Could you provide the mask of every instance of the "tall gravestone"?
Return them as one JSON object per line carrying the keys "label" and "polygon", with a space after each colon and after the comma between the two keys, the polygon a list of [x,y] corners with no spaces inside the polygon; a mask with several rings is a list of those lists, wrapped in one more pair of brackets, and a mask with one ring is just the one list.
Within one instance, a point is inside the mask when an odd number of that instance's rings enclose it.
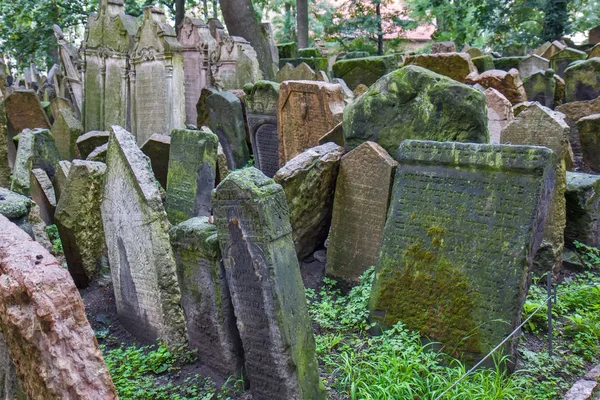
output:
{"label": "tall gravestone", "polygon": [[171,135],[171,141],[167,182],[166,211],[170,221],[175,225],[195,216],[211,216],[211,210],[210,194],[215,187],[218,139],[208,128],[204,127],[200,130],[174,130]]}
{"label": "tall gravestone", "polygon": [[277,172],[279,165],[279,147],[277,129],[277,108],[279,93],[279,84],[268,81],[260,81],[253,85],[247,85],[243,88],[246,92],[246,105],[248,126],[251,138],[252,148],[254,156],[255,166],[270,178]]}
{"label": "tall gravestone", "polygon": [[315,345],[310,318],[307,311],[303,285],[292,239],[286,198],[282,188],[255,168],[247,168],[231,172],[213,193],[214,215],[224,265],[245,356],[246,375],[250,384],[250,389],[256,399],[295,399],[314,400],[325,399],[325,394],[319,387],[318,366],[314,351]]}
{"label": "tall gravestone", "polygon": [[83,127],[80,121],[76,117],[73,111],[68,108],[61,108],[58,112],[51,130],[51,133],[55,140],[60,159],[71,161],[79,155],[76,146],[76,141],[83,133]]}
{"label": "tall gravestone", "polygon": [[327,256],[326,270],[327,274],[347,280],[355,280],[366,270],[376,263],[388,210],[393,179],[397,163],[381,146],[374,142],[366,142],[342,157],[336,184],[331,227]]}
{"label": "tall gravestone", "polygon": [[13,178],[11,186],[11,190],[25,195],[29,194],[30,184],[30,171],[36,168],[41,168],[47,173],[50,180],[52,181],[58,167],[59,158],[58,151],[54,142],[54,139],[47,129],[25,129],[19,136],[19,145],[13,171]]}
{"label": "tall gravestone", "polygon": [[106,161],[107,167],[104,182],[104,196],[101,206],[101,211],[118,315],[123,326],[141,340],[153,342],[159,337],[169,346],[186,344],[186,332],[184,315],[180,305],[180,292],[177,280],[175,263],[168,235],[170,225],[163,207],[160,193],[148,159],[136,145],[135,138],[121,127],[112,126]]}
{"label": "tall gravestone", "polygon": [[92,131],[84,134],[77,139],[76,144],[79,153],[82,159],[87,158],[89,154],[93,152],[96,148],[105,144],[108,142],[109,135],[109,131]]}
{"label": "tall gravestone", "polygon": [[281,84],[278,105],[279,166],[283,166],[288,161],[305,150],[318,145],[321,137],[332,129],[341,121],[344,108],[344,93],[341,85],[312,81],[286,81]]}
{"label": "tall gravestone", "polygon": [[81,47],[81,53],[83,58],[82,73],[84,87],[82,117],[85,132],[96,130],[108,130],[113,123],[130,129],[130,72],[129,56],[138,27],[135,17],[124,14],[124,0],[100,0],[98,12],[90,15],[87,24],[85,37]]}
{"label": "tall gravestone", "polygon": [[209,222],[207,217],[194,217],[172,228],[169,232],[177,265],[177,272],[182,295],[182,306],[185,312],[190,347],[197,350],[199,359],[205,364],[227,375],[239,374],[243,363],[243,352],[227,282],[220,252],[218,239],[215,225]]}
{"label": "tall gravestone", "polygon": [[600,70],[600,58],[596,57],[575,64],[569,67],[565,71],[565,100],[568,102],[590,100],[596,99],[600,94],[600,84],[598,77]]}
{"label": "tall gravestone", "polygon": [[[451,143],[406,140],[400,146],[391,202],[375,273],[370,302],[371,317],[385,328],[401,320],[408,328],[417,330],[432,340],[439,341],[467,360],[480,357],[502,341],[518,326],[528,288],[528,279],[532,258],[542,239],[542,229],[553,186],[554,156],[553,151],[541,147]],[[513,338],[504,345],[504,352],[514,358],[518,339]]]}
{"label": "tall gravestone", "polygon": [[161,9],[150,6],[144,9],[144,19],[136,35],[136,42],[131,53],[132,77],[132,131],[136,137],[138,145],[145,143],[153,133],[170,132],[174,129],[185,129],[185,95],[183,47],[179,43],[175,35],[175,30],[166,21],[164,13]]}

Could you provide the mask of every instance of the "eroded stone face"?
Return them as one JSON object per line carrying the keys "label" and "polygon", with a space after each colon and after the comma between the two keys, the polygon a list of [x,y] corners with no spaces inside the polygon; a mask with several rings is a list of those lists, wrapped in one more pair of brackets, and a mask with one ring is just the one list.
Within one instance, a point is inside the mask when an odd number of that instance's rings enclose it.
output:
{"label": "eroded stone face", "polygon": [[71,161],[79,155],[76,146],[77,139],[83,134],[83,126],[79,120],[75,116],[72,110],[68,108],[63,108],[58,110],[51,131],[52,136],[54,137],[59,154],[59,159]]}
{"label": "eroded stone face", "polygon": [[[553,151],[540,147],[406,141],[400,145],[391,202],[375,273],[375,279],[370,301],[371,317],[387,328],[401,319],[406,326],[442,343],[467,359],[478,359],[506,337],[519,323],[528,286],[527,280],[531,259],[542,239],[542,229],[553,187],[554,157]],[[512,340],[504,348],[504,352],[514,359],[517,340]]]}
{"label": "eroded stone face", "polygon": [[166,188],[167,182],[169,159],[170,145],[171,137],[167,135],[155,133],[141,146],[142,152],[149,157],[154,175],[164,189]]}
{"label": "eroded stone face", "polygon": [[440,53],[436,54],[426,54],[406,57],[404,65],[406,66],[413,64],[425,68],[434,72],[448,77],[460,82],[465,82],[466,77],[470,74],[477,73],[477,69],[474,65],[469,54],[467,53]]}
{"label": "eroded stone face", "polygon": [[527,95],[528,101],[534,101],[538,102],[542,105],[552,109],[554,108],[556,100],[557,81],[552,70],[547,70],[545,71],[539,71],[532,74],[523,80],[523,85]]}
{"label": "eroded stone face", "polygon": [[474,75],[470,76],[466,81],[470,84],[479,84],[486,88],[493,88],[497,90],[501,93],[514,105],[522,102],[527,101],[527,95],[518,71],[517,69],[513,68],[508,71],[503,71],[498,69],[486,71],[476,76]]}
{"label": "eroded stone face", "polygon": [[573,241],[579,241],[589,246],[600,247],[600,177],[596,175],[574,172],[567,172],[567,181],[565,197],[566,199],[566,208],[567,222],[565,232],[565,243],[569,246],[573,247]]}
{"label": "eroded stone face", "polygon": [[82,159],[86,159],[95,149],[107,143],[109,136],[109,131],[90,131],[80,136],[76,141],[76,145],[79,153]]}
{"label": "eroded stone face", "polygon": [[581,145],[582,153],[584,164],[596,172],[600,172],[600,114],[594,114],[584,117],[577,121],[577,128]]}
{"label": "eroded stone face", "polygon": [[490,143],[495,144],[499,144],[502,129],[512,121],[514,120],[514,112],[511,103],[498,91],[492,88],[487,88],[485,92],[487,103],[488,121],[488,125],[490,133]]}
{"label": "eroded stone face", "polygon": [[337,78],[343,79],[352,91],[361,84],[369,86],[376,82],[382,76],[398,67],[398,60],[393,54],[388,56],[371,57],[350,59],[337,61],[333,66],[333,72]]}
{"label": "eroded stone face", "polygon": [[582,153],[579,133],[577,127],[577,122],[582,118],[594,114],[600,113],[600,97],[593,100],[572,102],[566,103],[557,107],[555,110],[565,115],[565,120],[571,129],[569,140],[571,144],[575,157],[577,166],[581,166],[582,160]]}
{"label": "eroded stone face", "polygon": [[598,79],[600,72],[600,57],[596,57],[577,63],[567,68],[564,73],[565,83],[565,98],[567,102],[590,100],[596,99],[600,94],[600,83]]}

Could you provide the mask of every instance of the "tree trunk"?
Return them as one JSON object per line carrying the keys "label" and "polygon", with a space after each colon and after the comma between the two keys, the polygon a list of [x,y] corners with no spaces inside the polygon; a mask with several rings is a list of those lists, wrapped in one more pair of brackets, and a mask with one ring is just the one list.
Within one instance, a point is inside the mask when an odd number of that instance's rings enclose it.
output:
{"label": "tree trunk", "polygon": [[179,26],[183,21],[185,17],[185,6],[186,0],[176,0],[175,5],[176,10],[175,15],[175,27],[177,35],[178,35],[179,31]]}
{"label": "tree trunk", "polygon": [[[213,0],[213,17],[214,19],[218,19],[218,7],[219,1],[217,0]],[[233,1],[231,0],[223,0],[226,1]]]}
{"label": "tree trunk", "polygon": [[269,80],[273,80],[275,75],[273,60],[271,54],[270,46],[266,30],[262,26],[252,6],[251,0],[220,0],[221,10],[225,24],[230,35],[235,36],[241,36],[250,42],[256,52],[260,68],[263,73],[264,79]]}
{"label": "tree trunk", "polygon": [[296,0],[296,10],[297,32],[297,45],[298,49],[307,48],[308,46],[308,0]]}
{"label": "tree trunk", "polygon": [[544,22],[543,39],[547,41],[559,40],[566,32],[568,23],[568,0],[546,0],[544,8],[545,15],[544,18]]}
{"label": "tree trunk", "polygon": [[381,2],[377,1],[376,5],[377,25],[377,33],[378,51],[377,55],[382,56],[383,54],[383,30],[382,26],[381,7]]}
{"label": "tree trunk", "polygon": [[208,5],[208,0],[203,0],[203,5],[204,19],[205,23],[210,17],[209,18]]}

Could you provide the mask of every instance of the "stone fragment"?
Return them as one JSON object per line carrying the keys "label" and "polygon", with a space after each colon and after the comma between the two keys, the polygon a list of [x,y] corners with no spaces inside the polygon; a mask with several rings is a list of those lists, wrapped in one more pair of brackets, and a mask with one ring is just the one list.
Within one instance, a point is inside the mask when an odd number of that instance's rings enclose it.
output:
{"label": "stone fragment", "polygon": [[597,44],[589,50],[588,54],[587,59],[590,59],[596,57],[600,57],[600,44]]}
{"label": "stone fragment", "polygon": [[465,49],[463,48],[462,52],[465,52],[469,54],[470,55],[472,59],[475,58],[484,56],[484,54],[482,50],[478,48],[470,47],[467,49]]}
{"label": "stone fragment", "polygon": [[281,399],[324,400],[326,396],[320,385],[311,321],[308,313],[300,271],[294,248],[286,198],[282,188],[258,170],[252,167],[231,172],[213,193],[214,214],[222,257],[245,356],[245,370],[253,397],[259,399]]}
{"label": "stone fragment", "polygon": [[343,123],[341,122],[337,125],[330,131],[324,135],[319,139],[319,145],[331,142],[343,147],[345,143],[343,132]]}
{"label": "stone fragment", "polygon": [[55,217],[69,271],[77,287],[82,288],[87,287],[99,274],[103,265],[106,250],[105,237],[100,208],[103,191],[103,180],[106,170],[106,165],[98,162],[78,160],[74,160],[70,169],[68,181],[63,195],[60,199],[56,208]]}
{"label": "stone fragment", "polygon": [[227,282],[220,252],[218,239],[215,225],[209,223],[207,217],[194,217],[172,228],[169,232],[177,267],[178,278],[182,294],[181,303],[185,313],[190,348],[197,350],[199,359],[208,366],[226,375],[239,374],[243,363],[243,352]]}
{"label": "stone fragment", "polygon": [[513,106],[514,115],[515,117],[527,108],[532,105],[532,102],[528,101],[520,103],[519,103]]}
{"label": "stone fragment", "polygon": [[388,209],[393,178],[397,164],[381,146],[373,142],[366,142],[342,157],[335,190],[330,237],[328,241],[326,270],[327,274],[350,281],[356,280],[362,273],[376,263]]}
{"label": "stone fragment", "polygon": [[587,56],[585,52],[568,47],[555,54],[549,58],[550,62],[550,66],[560,77],[565,78],[565,72],[569,65],[575,61],[581,60],[585,60]]}
{"label": "stone fragment", "polygon": [[467,83],[472,84],[479,84],[486,88],[494,88],[504,95],[513,105],[527,100],[527,95],[523,86],[518,70],[513,68],[508,71],[508,72],[496,69],[497,70],[490,70],[476,76],[472,75],[467,79]]}
{"label": "stone fragment", "polygon": [[520,62],[518,68],[520,76],[523,81],[528,77],[538,72],[546,71],[549,67],[549,60],[541,57],[535,54],[532,54],[524,59]]}
{"label": "stone fragment", "polygon": [[283,186],[288,203],[294,243],[299,260],[302,260],[310,255],[323,246],[329,232],[336,181],[340,160],[344,152],[343,148],[333,143],[327,143],[307,150],[288,161],[274,176],[274,180]]}
{"label": "stone fragment", "polygon": [[354,97],[357,98],[368,91],[368,87],[367,86],[363,84],[358,84],[353,93]]}
{"label": "stone fragment", "polygon": [[384,75],[398,68],[397,56],[392,55],[381,56],[340,60],[333,65],[332,69],[335,76],[344,80],[353,91],[359,84],[363,84],[367,86],[371,85]]}
{"label": "stone fragment", "polygon": [[322,71],[315,71],[306,63],[302,62],[298,66],[294,67],[291,63],[286,63],[284,67],[279,70],[276,75],[276,81],[279,83],[290,80],[299,80],[320,81],[329,82],[327,75]]}
{"label": "stone fragment", "polygon": [[593,114],[582,118],[577,123],[577,129],[580,141],[583,160],[584,164],[595,172],[600,172],[600,114]]}
{"label": "stone fragment", "polygon": [[206,99],[211,95],[218,92],[216,89],[208,87],[210,88],[201,88],[200,95],[197,104],[196,103],[197,121],[196,126],[199,128],[203,126],[209,126],[210,123],[209,118],[209,113],[208,108],[206,104]]}
{"label": "stone fragment", "polygon": [[86,160],[106,163],[107,152],[108,148],[108,143],[106,143],[98,147],[91,152],[86,159]]}
{"label": "stone fragment", "polygon": [[454,42],[450,41],[446,41],[444,42],[433,42],[431,48],[431,50],[432,54],[441,53],[451,53],[456,52],[456,45]]}
{"label": "stone fragment", "polygon": [[600,113],[600,98],[592,100],[572,102],[566,103],[556,107],[556,112],[557,111],[565,115],[565,120],[571,129],[569,140],[575,157],[575,165],[579,168],[582,164],[582,152],[579,135],[577,128],[577,122],[582,118],[589,115]]}
{"label": "stone fragment", "polygon": [[217,39],[220,45],[215,56],[217,62],[211,62],[212,78],[212,85],[219,90],[229,90],[242,88],[245,84],[255,82],[262,79],[263,75],[260,69],[256,52],[249,42],[243,37],[225,35]]}
{"label": "stone fragment", "polygon": [[114,400],[118,398],[93,332],[87,320],[82,300],[68,273],[49,252],[4,217],[0,215],[0,269],[2,277],[0,281],[0,325],[11,357],[14,361],[24,391],[30,400],[81,399],[101,399]]}
{"label": "stone fragment", "polygon": [[174,130],[171,135],[171,143],[167,183],[166,210],[169,220],[174,224],[178,224],[190,218],[198,216],[209,216],[213,214],[210,199],[211,193],[215,186],[218,139],[208,128],[203,126],[202,130]]}
{"label": "stone fragment", "polygon": [[142,151],[150,160],[152,169],[156,178],[163,188],[166,188],[169,162],[170,143],[171,137],[167,135],[155,133],[140,147]]}
{"label": "stone fragment", "polygon": [[491,56],[487,55],[486,55],[478,57],[472,59],[473,64],[476,66],[478,73],[482,73],[486,71],[495,69],[494,59]]}
{"label": "stone fragment", "polygon": [[227,165],[230,170],[241,168],[245,166],[249,159],[249,152],[246,140],[246,131],[241,102],[232,92],[219,92],[213,94],[206,99],[206,103],[209,113],[209,126],[212,132],[216,134],[227,158]]}
{"label": "stone fragment", "polygon": [[295,156],[312,147],[317,146],[320,138],[336,126],[341,121],[345,104],[343,91],[340,85],[321,82],[297,81],[288,81],[281,84],[278,108],[279,162],[279,167],[283,165]]}
{"label": "stone fragment", "polygon": [[523,86],[524,86],[528,101],[535,101],[549,108],[553,109],[555,105],[556,93],[556,80],[553,70],[549,69],[549,70],[537,72],[532,74],[523,80]]}
{"label": "stone fragment", "polygon": [[514,112],[511,104],[506,97],[496,90],[497,89],[489,88],[484,91],[486,97],[488,118],[488,126],[490,134],[490,143],[495,144],[499,144],[502,130],[504,127],[514,120]]}
{"label": "stone fragment", "polygon": [[590,100],[596,99],[600,94],[600,80],[598,77],[600,74],[600,57],[596,57],[574,64],[566,69],[564,73],[565,83],[565,98],[566,102]]}
{"label": "stone fragment", "polygon": [[366,141],[377,142],[395,159],[397,148],[404,139],[426,139],[442,141],[479,142],[486,144],[489,140],[485,95],[473,88],[417,66],[407,66],[382,77],[378,82],[371,86],[366,94],[358,98],[344,110],[343,127],[346,151],[350,151]]}
{"label": "stone fragment", "polygon": [[72,110],[67,108],[63,108],[59,110],[51,129],[51,133],[55,140],[56,146],[58,150],[60,159],[70,161],[79,156],[76,146],[76,141],[83,133],[83,126],[79,120],[75,116]]}
{"label": "stone fragment", "polygon": [[582,380],[577,381],[565,395],[562,400],[591,400],[595,390],[598,385],[598,382],[594,380]]}
{"label": "stone fragment", "polygon": [[36,130],[25,129],[19,136],[19,145],[15,161],[11,190],[25,195],[29,195],[30,185],[30,173],[32,169],[39,168],[43,169],[48,175],[52,182],[58,165],[59,157],[57,149],[50,131],[46,129],[34,129]]}
{"label": "stone fragment", "polygon": [[[539,147],[452,143],[407,140],[400,145],[391,201],[376,268],[370,303],[371,317],[384,328],[390,327],[400,320],[410,329],[418,330],[421,334],[450,348],[466,362],[479,359],[508,336],[519,324],[527,291],[531,259],[542,239],[542,229],[552,189],[555,156],[551,150]],[[517,354],[518,335],[507,342],[500,350],[514,361]]]}
{"label": "stone fragment", "polygon": [[545,42],[533,51],[533,54],[537,55],[541,57],[544,52],[546,52],[551,45],[552,45],[551,42],[546,41],[548,42]]}
{"label": "stone fragment", "polygon": [[71,163],[70,161],[62,160],[59,163],[59,167],[57,168],[53,183],[57,204],[60,200],[62,193],[64,193],[67,184]]}
{"label": "stone fragment", "polygon": [[104,195],[101,205],[101,211],[118,315],[124,327],[140,339],[147,342],[153,342],[159,337],[169,346],[186,344],[185,320],[180,304],[180,292],[176,275],[176,268],[168,234],[170,227],[162,202],[158,183],[153,175],[149,160],[136,145],[135,138],[121,127],[112,126],[106,162],[107,167],[104,183]]}
{"label": "stone fragment", "polygon": [[564,122],[563,115],[542,106],[535,102],[521,113],[501,132],[501,143],[508,143],[514,145],[528,145],[543,146],[552,149],[556,155],[554,188],[549,206],[543,231],[543,237],[542,242],[537,252],[534,256],[534,267],[536,271],[544,273],[548,271],[558,272],[562,265],[562,252],[564,245],[564,233],[566,222],[565,200],[566,172],[573,164],[572,153],[569,142],[569,126]]}
{"label": "stone fragment", "polygon": [[565,195],[566,201],[566,216],[565,243],[567,246],[574,247],[574,241],[578,241],[589,246],[600,247],[600,176],[577,172],[567,172],[566,176],[567,182]]}
{"label": "stone fragment", "polygon": [[52,225],[54,222],[54,213],[57,205],[55,193],[52,183],[47,174],[43,169],[35,168],[31,170],[30,179],[30,195],[34,202],[39,206],[42,219],[46,225]]}
{"label": "stone fragment", "polygon": [[406,66],[412,64],[428,69],[434,72],[451,78],[460,82],[464,82],[468,75],[473,73],[477,73],[477,69],[474,65],[470,56],[466,53],[442,53],[438,54],[426,54],[406,57],[404,64]]}
{"label": "stone fragment", "polygon": [[0,214],[4,216],[14,223],[18,225],[21,220],[26,220],[31,207],[31,200],[27,197],[11,191],[7,189],[0,187]]}
{"label": "stone fragment", "polygon": [[85,159],[97,148],[107,143],[108,143],[109,133],[108,131],[90,131],[80,136],[76,141],[76,145],[78,149],[81,159]]}

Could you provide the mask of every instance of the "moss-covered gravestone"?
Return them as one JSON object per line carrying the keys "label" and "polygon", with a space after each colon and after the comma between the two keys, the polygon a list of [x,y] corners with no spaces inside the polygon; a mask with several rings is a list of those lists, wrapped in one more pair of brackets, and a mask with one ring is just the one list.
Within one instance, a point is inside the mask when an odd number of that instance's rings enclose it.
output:
{"label": "moss-covered gravestone", "polygon": [[193,217],[211,215],[211,204],[210,199],[211,193],[215,186],[218,139],[208,128],[203,126],[202,130],[174,130],[171,135],[171,141],[167,184],[166,209],[169,219],[174,225]]}
{"label": "moss-covered gravestone", "polygon": [[62,108],[57,111],[54,123],[51,129],[51,133],[55,140],[60,159],[70,161],[79,156],[76,146],[76,141],[83,133],[83,126],[70,108]]}
{"label": "moss-covered gravestone", "polygon": [[98,147],[108,142],[109,135],[109,131],[91,131],[82,135],[77,139],[76,143],[81,159],[85,159],[92,152]]}
{"label": "moss-covered gravestone", "polygon": [[407,66],[413,64],[427,69],[434,72],[448,77],[460,82],[464,82],[467,76],[472,73],[477,73],[477,69],[473,63],[468,53],[439,53],[437,54],[425,54],[405,57],[404,65]]}
{"label": "moss-covered gravestone", "polygon": [[304,62],[295,67],[291,64],[287,63],[277,72],[276,77],[276,81],[280,83],[284,81],[293,80],[301,80],[322,81],[329,82],[329,79],[324,71],[316,71],[312,69],[309,65]]}
{"label": "moss-covered gravestone", "polygon": [[38,168],[33,168],[30,173],[30,195],[33,200],[40,209],[40,216],[46,225],[50,225],[54,224],[54,214],[57,204],[56,197],[53,185],[46,172],[42,169]]}
{"label": "moss-covered gravestone", "polygon": [[119,126],[112,126],[106,161],[107,167],[104,183],[104,197],[101,204],[101,211],[118,316],[125,328],[144,342],[153,342],[160,337],[169,347],[187,343],[184,314],[180,306],[181,297],[176,274],[176,266],[169,239],[168,231],[170,227],[162,202],[158,183],[154,176],[148,159],[137,146],[134,136]]}
{"label": "moss-covered gravestone", "polygon": [[549,58],[550,62],[550,66],[561,78],[565,78],[565,72],[569,65],[574,62],[580,60],[585,60],[587,56],[585,52],[568,47],[555,54]]}
{"label": "moss-covered gravestone", "polygon": [[196,105],[197,120],[196,125],[199,128],[203,126],[209,126],[209,115],[208,108],[206,103],[206,99],[212,94],[217,93],[216,89],[208,87],[209,88],[203,88],[201,89],[198,101]]}
{"label": "moss-covered gravestone", "polygon": [[230,92],[218,92],[207,97],[206,101],[209,117],[209,127],[217,136],[227,158],[227,165],[230,170],[241,168],[245,166],[249,159],[249,151],[246,139],[246,132],[241,101],[236,95]]}
{"label": "moss-covered gravestone", "polygon": [[243,352],[224,269],[222,262],[215,224],[208,223],[208,217],[194,217],[172,228],[169,232],[177,266],[177,273],[182,295],[181,303],[185,313],[190,348],[197,350],[199,359],[205,364],[227,375],[239,374],[243,363]]}
{"label": "moss-covered gravestone", "polygon": [[565,193],[567,222],[565,232],[565,244],[572,247],[575,240],[590,246],[600,247],[600,176],[577,172],[567,172],[567,184]]}
{"label": "moss-covered gravestone", "polygon": [[166,188],[167,183],[169,159],[170,145],[171,137],[167,135],[155,133],[140,147],[144,154],[149,157],[154,174],[157,179],[163,188]]}
{"label": "moss-covered gravestone", "polygon": [[106,165],[98,162],[78,160],[74,160],[70,168],[67,184],[56,208],[55,219],[57,225],[69,271],[77,287],[86,287],[97,277],[106,261],[104,260],[106,248],[104,231],[100,209],[100,205],[103,195],[103,180],[106,170]]}
{"label": "moss-covered gravestone", "polygon": [[472,62],[476,67],[478,72],[481,73],[490,70],[495,69],[494,59],[491,56],[487,55],[483,55],[483,56],[472,58]]}
{"label": "moss-covered gravestone", "polygon": [[533,101],[538,102],[542,105],[553,109],[555,104],[556,90],[556,78],[553,70],[549,69],[548,70],[535,72],[523,80],[523,85],[527,94],[528,101]]}
{"label": "moss-covered gravestone", "polygon": [[565,71],[565,96],[566,102],[580,101],[587,100],[592,100],[600,96],[600,82],[599,78],[600,72],[600,57],[596,57],[577,63],[569,67]]}
{"label": "moss-covered gravestone", "polygon": [[521,61],[518,66],[519,73],[522,80],[538,72],[543,72],[549,68],[549,60],[539,56],[540,55],[532,54]]}
{"label": "moss-covered gravestone", "polygon": [[220,247],[235,314],[244,350],[246,374],[254,399],[281,399],[324,400],[326,396],[320,385],[317,359],[311,321],[307,310],[303,284],[292,238],[292,230],[289,219],[287,202],[282,187],[254,167],[231,172],[213,193],[214,212]]}
{"label": "moss-covered gravestone", "polygon": [[382,147],[373,142],[366,142],[342,157],[336,184],[331,227],[327,256],[326,270],[327,274],[349,280],[357,279],[363,272],[376,263],[388,209],[393,178],[397,164]]}
{"label": "moss-covered gravestone", "polygon": [[368,91],[345,108],[343,118],[343,128],[346,151],[352,150],[367,141],[374,141],[387,150],[390,155],[395,159],[397,148],[404,139],[427,139],[432,140],[488,143],[489,139],[485,95],[477,90],[446,77],[417,66],[408,66],[386,75],[370,87]]}
{"label": "moss-covered gravestone", "polygon": [[274,82],[266,81],[260,81],[253,85],[247,85],[243,88],[246,92],[246,100],[247,118],[254,157],[255,166],[269,177],[273,176],[279,168],[279,147],[277,129],[277,107],[279,95],[279,84]]}
{"label": "moss-covered gravestone", "polygon": [[392,55],[387,56],[369,57],[340,60],[335,63],[332,68],[335,77],[343,79],[351,90],[354,90],[359,84],[363,84],[369,86],[376,82],[382,76],[398,68],[398,61],[396,56]]}
{"label": "moss-covered gravestone", "polygon": [[[521,321],[522,308],[527,292],[531,259],[542,239],[542,228],[552,189],[555,156],[551,150],[542,147],[452,143],[410,140],[400,145],[390,207],[376,268],[370,302],[371,318],[385,328],[401,320],[408,328],[417,330],[432,340],[440,342],[457,356],[466,361],[480,358],[510,334]],[[518,337],[513,337],[502,349],[514,359]]]}
{"label": "moss-covered gravestone", "polygon": [[61,195],[64,191],[66,187],[68,179],[70,168],[72,164],[71,161],[61,160],[58,167],[53,181],[56,197],[57,203],[60,199]]}
{"label": "moss-covered gravestone", "polygon": [[595,172],[600,172],[600,114],[593,114],[582,118],[577,123],[577,128],[579,135],[581,146],[583,160],[586,166],[590,168]]}

